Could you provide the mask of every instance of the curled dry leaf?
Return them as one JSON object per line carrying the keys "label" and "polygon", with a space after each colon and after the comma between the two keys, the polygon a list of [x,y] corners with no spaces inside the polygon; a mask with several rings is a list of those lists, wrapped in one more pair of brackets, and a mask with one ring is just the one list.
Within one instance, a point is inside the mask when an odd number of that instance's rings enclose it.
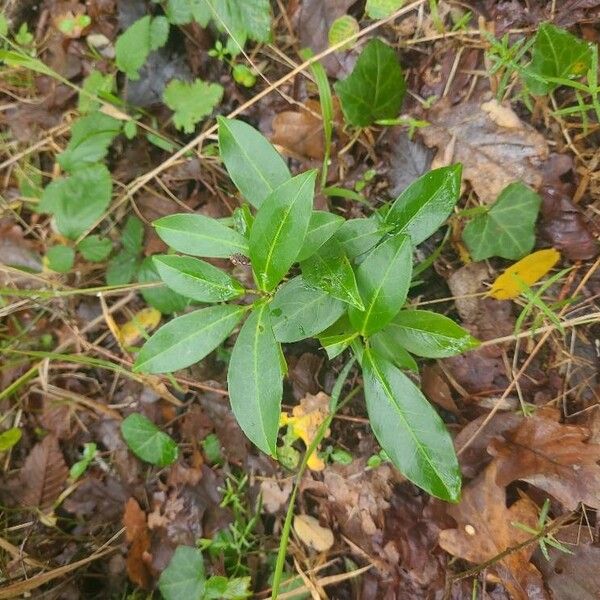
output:
{"label": "curled dry leaf", "polygon": [[68,476],[68,469],[56,437],[50,433],[42,441],[34,446],[21,469],[21,480],[23,487],[19,500],[23,506],[36,507],[43,511],[49,509],[63,490]]}
{"label": "curled dry leaf", "polygon": [[330,549],[334,543],[334,537],[332,531],[328,528],[322,527],[317,519],[309,515],[295,515],[293,524],[294,530],[302,542],[309,547],[319,552],[324,552]]}
{"label": "curled dry leaf", "polygon": [[[505,489],[496,483],[496,468],[493,462],[484,472],[464,489],[462,501],[457,505],[449,507],[448,511],[457,523],[457,529],[447,529],[440,532],[439,542],[442,548],[451,554],[476,564],[480,564],[494,559],[501,553],[522,543],[531,538],[530,534],[514,526],[513,523],[520,523],[532,528],[536,527],[537,511],[535,505],[526,499],[520,499],[507,509]],[[498,575],[513,600],[545,599],[549,597],[544,590],[540,573],[529,561],[535,548],[535,544],[530,544],[494,562],[489,568]]]}
{"label": "curled dry leaf", "polygon": [[150,537],[147,523],[146,514],[141,508],[135,499],[132,497],[126,502],[123,518],[123,524],[125,528],[126,539],[130,544],[126,562],[127,572],[131,581],[143,589],[148,589],[152,580],[152,576],[145,558],[150,547]]}
{"label": "curled dry leaf", "polygon": [[523,480],[547,492],[563,503],[568,510],[575,510],[580,502],[597,509],[600,508],[600,466],[596,465],[600,458],[600,444],[588,443],[589,431],[585,428],[572,425],[564,425],[544,416],[536,416],[524,420],[515,431],[491,442],[488,451],[496,457],[498,485],[505,486],[515,480]]}
{"label": "curled dry leaf", "polygon": [[[492,203],[508,184],[520,180],[536,189],[542,184],[542,176],[539,170],[541,163],[548,157],[548,148],[544,137],[528,125],[522,122],[510,108],[500,105],[496,100],[466,102],[452,107],[447,100],[439,102],[425,116],[431,125],[422,129],[421,134],[425,143],[430,147],[438,147],[438,154],[431,167],[443,166],[439,163],[459,162],[463,164],[463,178],[468,180],[479,198],[486,203]],[[449,156],[449,149],[454,151]]]}

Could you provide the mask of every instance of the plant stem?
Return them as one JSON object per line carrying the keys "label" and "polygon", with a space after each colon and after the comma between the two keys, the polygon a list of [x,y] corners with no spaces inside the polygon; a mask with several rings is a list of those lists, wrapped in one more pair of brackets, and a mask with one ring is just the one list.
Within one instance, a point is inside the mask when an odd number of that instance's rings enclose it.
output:
{"label": "plant stem", "polygon": [[355,361],[353,356],[345,365],[335,382],[332,392],[329,405],[329,414],[326,419],[322,422],[314,438],[306,450],[302,462],[296,475],[294,486],[289,502],[281,537],[273,579],[271,599],[276,600],[278,594],[284,567],[294,511],[295,501],[301,480],[307,467],[308,460],[325,436],[326,431],[328,430],[337,409],[339,397],[347,376]]}

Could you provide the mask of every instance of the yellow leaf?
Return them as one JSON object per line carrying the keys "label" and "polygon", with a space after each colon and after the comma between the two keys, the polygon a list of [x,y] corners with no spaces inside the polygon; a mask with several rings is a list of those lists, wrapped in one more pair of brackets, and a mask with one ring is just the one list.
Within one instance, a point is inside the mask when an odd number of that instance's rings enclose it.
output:
{"label": "yellow leaf", "polygon": [[293,526],[296,533],[302,542],[318,552],[325,552],[333,546],[334,542],[334,537],[332,531],[328,528],[322,527],[317,519],[309,515],[296,515],[294,518]]}
{"label": "yellow leaf", "polygon": [[161,317],[161,313],[154,308],[146,308],[137,312],[132,319],[123,325],[119,331],[119,337],[120,341],[123,346],[131,346],[141,339],[144,332],[148,332],[157,327],[160,322]]}
{"label": "yellow leaf", "polygon": [[530,286],[535,283],[549,272],[560,259],[560,253],[555,249],[548,249],[535,252],[525,257],[505,270],[494,282],[489,292],[490,296],[500,300],[511,299],[520,295],[521,291],[521,284],[524,283]]}

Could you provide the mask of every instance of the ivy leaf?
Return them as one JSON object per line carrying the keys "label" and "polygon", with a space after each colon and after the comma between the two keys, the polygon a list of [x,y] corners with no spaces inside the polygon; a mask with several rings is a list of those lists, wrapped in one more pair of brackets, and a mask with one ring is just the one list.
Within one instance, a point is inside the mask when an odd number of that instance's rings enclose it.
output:
{"label": "ivy leaf", "polygon": [[173,121],[177,129],[182,130],[186,133],[192,133],[196,124],[212,112],[215,106],[221,101],[223,94],[223,87],[218,84],[205,82],[197,78],[193,83],[177,80],[171,80],[165,89],[163,95],[164,102],[174,112]]}
{"label": "ivy leaf", "polygon": [[262,451],[272,456],[276,456],[276,444],[283,389],[283,377],[280,346],[275,338],[269,318],[269,308],[266,303],[255,308],[241,329],[231,355],[228,372],[228,387],[232,409],[238,423],[248,438]]}
{"label": "ivy leaf", "polygon": [[177,317],[159,329],[145,344],[140,351],[133,367],[134,372],[157,373],[172,372],[189,366],[202,359],[224,341],[242,318],[247,308],[233,305],[219,305],[198,310],[182,316]]}
{"label": "ivy leaf", "polygon": [[178,546],[167,567],[161,574],[158,584],[161,593],[165,600],[201,600],[204,595],[206,578],[202,554],[199,549],[188,546]]}
{"label": "ivy leaf", "polygon": [[85,259],[91,262],[101,262],[108,257],[112,249],[112,243],[110,239],[102,237],[98,235],[90,235],[84,239],[77,245],[77,249]]}
{"label": "ivy leaf", "polygon": [[509,185],[503,190],[494,203],[486,213],[476,217],[464,227],[463,238],[474,260],[479,261],[495,256],[511,260],[516,260],[524,256],[531,251],[535,242],[535,224],[541,202],[539,195],[522,183],[517,182]]}
{"label": "ivy leaf", "polygon": [[83,167],[100,161],[106,156],[109,146],[120,131],[121,125],[119,121],[109,116],[99,112],[93,112],[77,120],[71,128],[71,138],[65,151],[58,155],[57,161],[65,171],[73,172]]}
{"label": "ivy leaf", "polygon": [[525,71],[525,78],[530,91],[536,95],[544,95],[560,86],[559,82],[548,80],[552,78],[571,79],[584,76],[591,67],[592,61],[592,49],[589,43],[576,37],[567,31],[545,22],[538,29],[533,46],[532,59]]}
{"label": "ivy leaf", "polygon": [[272,191],[292,177],[284,160],[266,138],[255,129],[242,121],[218,117],[219,130],[218,134],[220,154],[230,176],[236,187],[247,200],[257,208]]}
{"label": "ivy leaf", "polygon": [[144,416],[138,413],[133,413],[121,422],[121,432],[124,440],[133,453],[140,459],[152,464],[163,467],[171,464],[177,460],[178,454],[178,447],[172,438],[167,434],[161,431],[154,423]]}
{"label": "ivy leaf", "polygon": [[394,228],[394,232],[407,234],[411,237],[412,243],[416,246],[433,234],[444,222],[450,214],[459,198],[462,166],[459,164],[432,170],[419,178],[406,188],[394,202],[390,208],[385,218],[385,224]]}
{"label": "ivy leaf", "polygon": [[[143,288],[140,291],[145,301],[151,306],[157,309],[163,314],[169,314],[182,311],[189,303],[189,299],[178,294],[164,285],[163,286]],[[142,261],[137,274],[137,280],[141,283],[148,283],[161,281],[160,277],[153,263],[152,257],[147,257]]]}
{"label": "ivy leaf", "polygon": [[349,124],[362,127],[368,126],[377,120],[395,118],[399,113],[406,88],[405,80],[394,50],[378,39],[371,39],[361,53],[352,72],[345,80],[337,82],[334,87],[340,99],[345,119]]}
{"label": "ivy leaf", "polygon": [[67,238],[76,239],[95,223],[102,215],[110,202],[112,191],[112,180],[108,170],[103,164],[95,164],[77,169],[71,176],[53,181],[44,189],[40,203],[38,207],[40,211],[53,214],[58,231]]}
{"label": "ivy leaf", "polygon": [[129,79],[134,80],[139,79],[139,70],[144,64],[150,52],[159,48],[166,43],[169,32],[169,22],[165,16],[152,17],[148,15],[137,20],[119,36],[115,44],[115,62],[118,69],[126,74]]}
{"label": "ivy leaf", "polygon": [[394,465],[412,482],[430,494],[447,501],[456,502],[460,499],[461,478],[458,463],[451,438],[443,422],[418,388],[396,367],[367,348],[362,357],[366,403],[371,426],[377,439]]}

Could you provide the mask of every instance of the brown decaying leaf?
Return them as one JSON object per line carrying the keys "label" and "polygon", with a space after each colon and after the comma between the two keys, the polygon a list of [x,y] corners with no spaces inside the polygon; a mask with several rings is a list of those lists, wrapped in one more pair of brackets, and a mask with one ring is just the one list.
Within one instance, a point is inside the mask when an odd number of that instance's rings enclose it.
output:
{"label": "brown decaying leaf", "polygon": [[[419,132],[428,146],[439,148],[433,167],[452,162],[463,163],[463,177],[469,181],[477,195],[483,202],[491,203],[509,183],[520,180],[535,188],[541,186],[542,178],[539,168],[548,155],[548,146],[543,136],[521,121],[510,108],[500,105],[496,100],[484,100],[466,102],[453,107],[445,100],[440,101],[427,113],[426,118],[432,124]],[[453,147],[452,155],[447,151]]]}
{"label": "brown decaying leaf", "polygon": [[272,123],[273,132],[271,138],[271,142],[280,146],[284,152],[315,159],[322,159],[324,155],[324,142],[322,120],[313,113],[321,114],[319,102],[309,99],[305,104],[307,110],[295,111],[283,111],[276,114]]}
{"label": "brown decaying leaf", "polygon": [[146,514],[141,508],[136,500],[132,496],[126,503],[123,515],[123,524],[125,528],[126,539],[130,544],[126,562],[127,572],[131,581],[143,589],[149,589],[152,579],[152,575],[148,566],[147,555],[150,545],[150,537],[147,524]]}
{"label": "brown decaying leaf", "polygon": [[568,510],[575,510],[580,502],[597,509],[600,508],[600,467],[596,464],[600,459],[600,444],[585,443],[589,435],[588,429],[578,426],[561,424],[549,418],[535,415],[522,421],[521,425],[512,433],[505,433],[503,439],[499,438],[491,442],[488,451],[496,457],[498,485],[505,486],[516,480],[523,480],[547,492],[563,503]]}
{"label": "brown decaying leaf", "polygon": [[328,528],[321,526],[316,518],[309,515],[295,515],[293,523],[294,531],[304,544],[318,552],[325,552],[333,546],[334,542],[334,537],[332,531]]}
{"label": "brown decaying leaf", "polygon": [[[479,565],[495,558],[501,553],[530,539],[531,535],[512,524],[521,523],[530,527],[535,527],[537,519],[537,508],[528,499],[520,499],[507,509],[505,489],[496,483],[496,466],[492,462],[484,472],[464,489],[462,500],[458,505],[449,507],[448,511],[457,523],[457,529],[447,529],[440,532],[439,542],[442,548],[453,555]],[[501,580],[513,600],[547,599],[540,573],[529,561],[536,544],[531,544],[509,554],[489,567]]]}
{"label": "brown decaying leaf", "polygon": [[20,502],[23,506],[36,507],[43,511],[50,508],[63,490],[68,476],[68,469],[58,443],[57,438],[53,435],[49,434],[39,443],[34,446],[21,469],[21,481],[24,489],[20,495]]}

